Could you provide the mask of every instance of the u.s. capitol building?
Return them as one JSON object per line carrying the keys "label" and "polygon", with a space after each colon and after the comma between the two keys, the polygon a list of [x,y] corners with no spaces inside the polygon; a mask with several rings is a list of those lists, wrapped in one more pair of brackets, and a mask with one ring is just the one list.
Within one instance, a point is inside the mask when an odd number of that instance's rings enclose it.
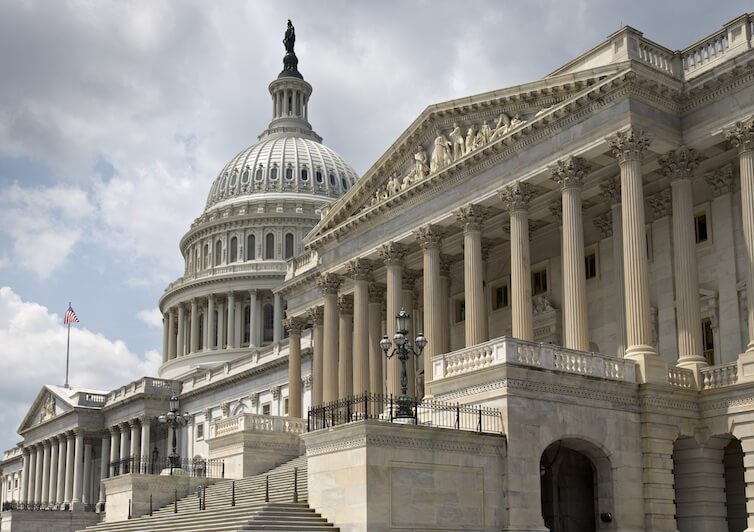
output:
{"label": "u.s. capitol building", "polygon": [[245,530],[334,525],[344,531],[423,530],[547,531],[754,531],[754,215],[754,14],[745,14],[685,50],[671,51],[627,26],[551,74],[529,83],[428,106],[361,178],[313,129],[307,118],[312,88],[298,69],[292,24],[286,31],[284,69],[269,87],[274,118],[255,143],[235,156],[211,182],[206,207],[180,241],[185,274],[170,284],[158,302],[164,317],[163,360],[158,377],[144,377],[110,392],[45,385],[19,426],[20,443],[2,460],[2,531],[54,530]]}

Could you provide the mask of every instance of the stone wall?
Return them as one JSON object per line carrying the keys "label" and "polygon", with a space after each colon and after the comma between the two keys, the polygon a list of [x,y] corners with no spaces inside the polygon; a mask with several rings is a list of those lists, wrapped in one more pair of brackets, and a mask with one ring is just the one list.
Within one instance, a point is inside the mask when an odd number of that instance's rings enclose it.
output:
{"label": "stone wall", "polygon": [[102,515],[89,512],[30,511],[22,510],[2,511],[0,531],[7,532],[74,532],[96,524],[100,521]]}

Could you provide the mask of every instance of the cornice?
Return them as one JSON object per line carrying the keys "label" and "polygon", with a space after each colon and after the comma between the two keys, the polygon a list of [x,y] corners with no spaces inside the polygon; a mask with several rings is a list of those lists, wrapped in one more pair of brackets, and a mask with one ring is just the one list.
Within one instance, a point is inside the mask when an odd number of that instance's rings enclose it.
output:
{"label": "cornice", "polygon": [[[256,281],[269,279],[278,282],[285,278],[285,270],[276,272],[272,271],[248,272],[218,274],[210,276],[197,280],[189,281],[177,287],[168,286],[161,297],[159,298],[158,305],[163,313],[165,312],[162,308],[163,304],[167,299],[179,296],[181,294],[207,286],[217,284],[224,284],[231,281]],[[228,291],[228,287],[221,290],[219,286],[216,295]],[[254,288],[250,284],[249,289]]]}

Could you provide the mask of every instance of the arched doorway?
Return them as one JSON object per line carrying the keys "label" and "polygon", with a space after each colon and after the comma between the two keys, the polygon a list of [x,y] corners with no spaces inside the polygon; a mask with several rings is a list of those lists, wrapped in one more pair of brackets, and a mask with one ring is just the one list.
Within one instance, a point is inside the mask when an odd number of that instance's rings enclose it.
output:
{"label": "arched doorway", "polygon": [[546,527],[552,532],[592,532],[609,528],[612,521],[612,474],[609,460],[602,450],[592,443],[575,439],[563,439],[553,443],[546,448],[541,457],[540,467],[542,514]]}

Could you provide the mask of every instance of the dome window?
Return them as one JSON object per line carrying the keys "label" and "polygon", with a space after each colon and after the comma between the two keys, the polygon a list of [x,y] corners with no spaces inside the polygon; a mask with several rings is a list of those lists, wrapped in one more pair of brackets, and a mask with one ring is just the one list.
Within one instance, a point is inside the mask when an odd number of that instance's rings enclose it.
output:
{"label": "dome window", "polygon": [[243,172],[242,177],[242,183],[248,183],[249,179],[249,170],[247,169]]}
{"label": "dome window", "polygon": [[249,234],[247,238],[246,256],[247,260],[255,260],[255,234]]}
{"label": "dome window", "polygon": [[276,180],[277,178],[277,168],[275,167],[271,169],[270,178],[272,180]]}
{"label": "dome window", "polygon": [[335,180],[335,176],[331,173],[330,175],[329,173],[329,181],[331,186],[335,186],[336,182]]}
{"label": "dome window", "polygon": [[305,168],[301,170],[301,180],[303,181],[307,181],[308,179],[308,170]]}
{"label": "dome window", "polygon": [[261,167],[259,167],[256,172],[255,177],[255,178],[257,181],[261,181],[263,177],[263,168]]}
{"label": "dome window", "polygon": [[222,181],[221,187],[220,185],[221,190],[224,190],[226,187],[227,181],[227,177],[224,177]]}
{"label": "dome window", "polygon": [[285,259],[289,259],[289,258],[293,257],[294,251],[294,237],[292,233],[287,233],[285,236]]}
{"label": "dome window", "polygon": [[235,187],[237,180],[237,173],[234,173],[232,176],[230,185],[231,187]]}
{"label": "dome window", "polygon": [[214,266],[218,266],[221,264],[222,246],[222,242],[219,240],[217,240],[215,246]]}
{"label": "dome window", "polygon": [[275,244],[274,240],[275,240],[273,233],[268,233],[265,238],[265,259],[274,259],[274,252]]}
{"label": "dome window", "polygon": [[323,176],[321,171],[319,170],[317,170],[315,175],[317,183],[322,183],[323,181]]}
{"label": "dome window", "polygon": [[238,242],[236,237],[232,237],[230,244],[230,257],[229,262],[235,262],[237,261],[238,249]]}
{"label": "dome window", "polygon": [[290,167],[289,166],[286,170],[286,179],[290,180],[293,179],[293,169]]}
{"label": "dome window", "polygon": [[342,186],[344,190],[348,190],[348,184],[345,178],[341,178],[341,180]]}

